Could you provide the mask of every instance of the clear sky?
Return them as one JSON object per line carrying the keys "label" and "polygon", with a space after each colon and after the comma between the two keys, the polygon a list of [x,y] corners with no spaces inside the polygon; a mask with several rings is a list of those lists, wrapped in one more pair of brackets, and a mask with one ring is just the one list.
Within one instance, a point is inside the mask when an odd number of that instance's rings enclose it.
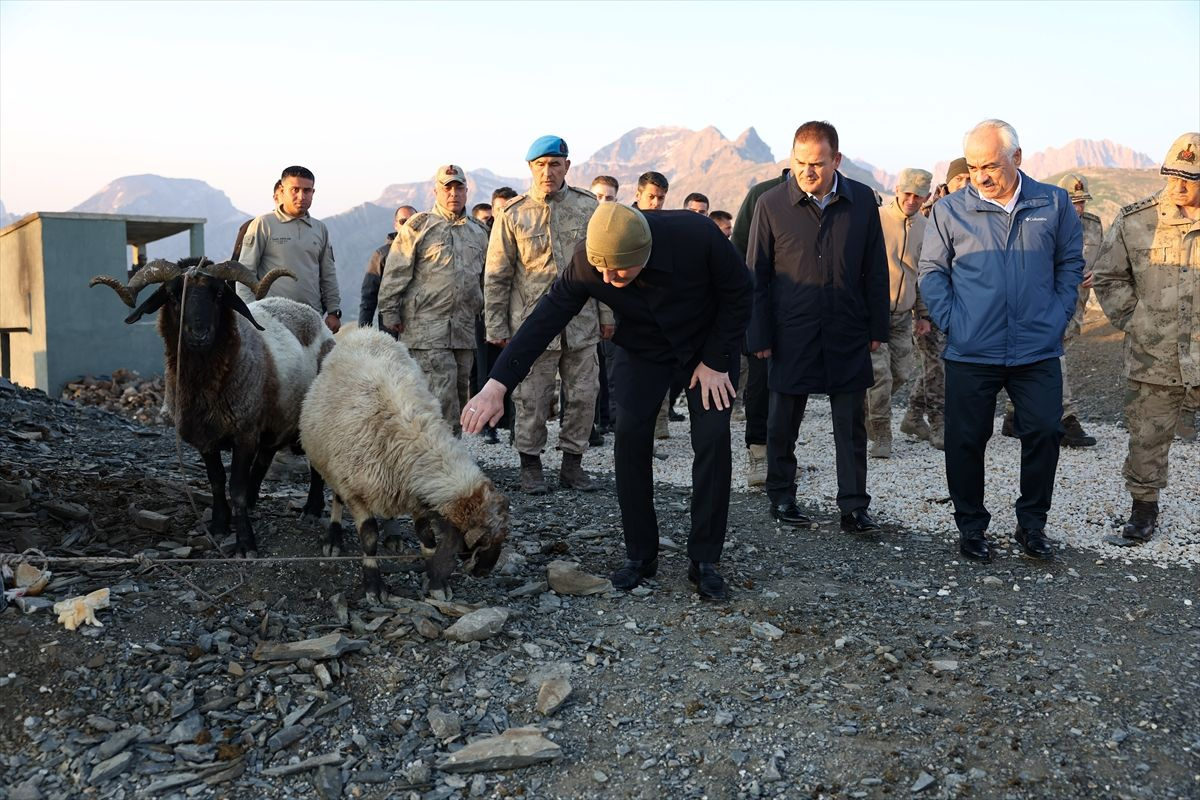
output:
{"label": "clear sky", "polygon": [[301,162],[318,175],[314,213],[324,217],[377,197],[389,183],[427,179],[441,162],[489,168],[503,175],[526,176],[523,154],[534,137],[552,132],[567,138],[576,164],[635,126],[717,126],[729,139],[753,125],[779,158],[785,157],[794,127],[808,119],[828,119],[839,128],[843,153],[894,171],[958,156],[962,133],[984,117],[1001,117],[1014,124],[1028,153],[1080,138],[1110,139],[1160,159],[1177,134],[1200,128],[1200,2],[870,2],[490,3],[1,2],[0,7],[0,197],[9,211],[62,210],[79,203],[115,177],[143,173],[201,179],[226,192],[243,211],[262,208],[282,166]]}

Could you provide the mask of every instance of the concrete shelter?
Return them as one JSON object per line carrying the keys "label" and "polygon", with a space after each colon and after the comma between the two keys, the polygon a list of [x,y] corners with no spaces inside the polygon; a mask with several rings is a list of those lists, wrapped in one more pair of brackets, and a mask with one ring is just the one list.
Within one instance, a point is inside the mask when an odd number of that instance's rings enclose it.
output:
{"label": "concrete shelter", "polygon": [[[22,386],[39,389],[57,397],[66,383],[85,375],[110,374],[118,368],[134,369],[145,377],[163,374],[163,351],[154,314],[128,326],[123,320],[131,312],[110,288],[87,286],[93,276],[106,274],[122,280],[146,262],[146,244],[185,231],[190,231],[190,254],[196,258],[204,254],[204,219],[79,213],[35,212],[0,230],[0,375]],[[154,287],[146,287],[138,298],[145,299]]]}

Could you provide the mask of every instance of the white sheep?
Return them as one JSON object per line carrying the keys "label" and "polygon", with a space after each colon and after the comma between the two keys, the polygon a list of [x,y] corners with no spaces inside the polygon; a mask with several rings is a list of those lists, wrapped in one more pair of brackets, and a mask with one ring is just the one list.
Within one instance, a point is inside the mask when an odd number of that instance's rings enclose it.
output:
{"label": "white sheep", "polygon": [[[264,476],[277,450],[297,441],[300,409],[305,393],[335,341],[317,310],[285,298],[268,298],[246,305],[237,295],[230,281],[246,284],[260,299],[278,277],[295,277],[285,270],[275,270],[260,279],[238,262],[213,263],[202,258],[171,262],[157,259],[139,270],[125,286],[110,276],[93,277],[90,285],[108,285],[133,309],[138,292],[151,282],[162,285],[124,320],[132,324],[148,313],[159,312],[158,329],[165,346],[167,405],[181,438],[199,450],[205,463],[214,499],[211,527],[214,535],[225,535],[231,522],[230,502],[226,498],[221,450],[232,449],[229,488],[237,556],[257,557],[257,545],[249,517]],[[324,505],[324,483],[315,471],[310,471],[310,490],[303,514],[318,520]]]}
{"label": "white sheep", "polygon": [[326,555],[341,552],[341,504],[348,506],[362,541],[365,593],[372,602],[389,598],[376,561],[378,534],[377,516],[388,519],[411,513],[421,541],[431,593],[448,598],[447,582],[457,555],[465,548],[466,570],[477,577],[493,568],[508,532],[508,504],[447,425],[426,378],[405,347],[386,334],[368,327],[344,333],[308,390],[300,420],[301,442],[312,464],[336,494],[325,549]]}

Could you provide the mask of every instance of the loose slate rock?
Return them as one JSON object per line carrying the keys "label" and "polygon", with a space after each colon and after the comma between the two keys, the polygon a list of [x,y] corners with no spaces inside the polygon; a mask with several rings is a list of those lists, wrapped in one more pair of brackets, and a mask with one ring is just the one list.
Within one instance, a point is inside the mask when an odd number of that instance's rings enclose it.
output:
{"label": "loose slate rock", "polygon": [[498,736],[477,740],[442,759],[436,765],[438,769],[450,772],[478,772],[513,769],[554,760],[561,756],[561,747],[543,737],[540,729],[532,727],[509,728]]}
{"label": "loose slate rock", "polygon": [[753,635],[759,638],[771,641],[779,640],[784,635],[784,631],[770,623],[766,622],[756,622],[751,625],[751,631]]}
{"label": "loose slate rock", "polygon": [[922,771],[909,789],[911,793],[918,793],[932,786],[935,782],[935,778],[926,772]]}
{"label": "loose slate rock", "polygon": [[612,591],[613,587],[610,580],[580,570],[577,563],[560,560],[549,563],[547,570],[547,580],[551,589],[560,594],[567,595],[584,596]]}
{"label": "loose slate rock", "polygon": [[536,707],[538,712],[545,716],[550,716],[556,713],[563,705],[571,694],[573,689],[569,681],[561,677],[554,677],[542,683],[538,693]]}
{"label": "loose slate rock", "polygon": [[485,640],[500,633],[510,614],[508,609],[495,607],[481,609],[465,615],[452,625],[441,633],[443,637],[452,641],[469,642]]}
{"label": "loose slate rock", "polygon": [[197,713],[187,717],[175,726],[169,733],[166,740],[166,745],[173,745],[188,742],[194,742],[197,737],[203,729],[204,725],[202,717]]}
{"label": "loose slate rock", "polygon": [[305,657],[314,660],[321,660],[339,657],[345,653],[359,650],[367,646],[367,640],[353,640],[339,633],[331,633],[325,636],[288,643],[264,642],[258,645],[253,654],[254,661],[295,661]]}
{"label": "loose slate rock", "polygon": [[444,712],[436,708],[431,708],[428,713],[428,720],[431,730],[435,737],[442,741],[450,739],[459,735],[461,731],[461,721],[458,715],[451,712]]}
{"label": "loose slate rock", "polygon": [[318,796],[325,800],[334,800],[341,797],[343,792],[343,785],[339,768],[327,765],[318,768],[314,782]]}
{"label": "loose slate rock", "polygon": [[305,736],[308,731],[307,727],[300,724],[296,724],[282,729],[271,736],[267,741],[267,745],[273,753],[285,748],[293,744],[297,741]]}
{"label": "loose slate rock", "polygon": [[944,660],[934,660],[929,663],[935,672],[955,671],[958,667],[958,660],[946,659]]}
{"label": "loose slate rock", "polygon": [[133,758],[133,753],[126,751],[116,755],[95,765],[89,779],[89,783],[95,787],[123,773],[129,766]]}
{"label": "loose slate rock", "polygon": [[100,760],[105,760],[124,750],[129,744],[137,740],[142,734],[146,733],[146,729],[138,724],[126,729],[116,732],[97,747],[96,754]]}

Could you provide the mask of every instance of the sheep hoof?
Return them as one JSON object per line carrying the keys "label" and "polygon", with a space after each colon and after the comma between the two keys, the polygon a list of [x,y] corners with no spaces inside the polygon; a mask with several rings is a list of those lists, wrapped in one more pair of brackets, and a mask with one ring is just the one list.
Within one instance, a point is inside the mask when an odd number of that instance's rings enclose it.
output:
{"label": "sheep hoof", "polygon": [[366,599],[369,605],[384,605],[395,604],[400,598],[390,592],[384,587],[377,592],[371,591],[366,591]]}
{"label": "sheep hoof", "polygon": [[335,557],[340,556],[342,551],[339,546],[327,543],[323,545],[322,550],[324,556],[331,557]]}
{"label": "sheep hoof", "polygon": [[235,557],[244,558],[248,560],[257,559],[258,557],[257,549],[245,549],[238,547],[235,551]]}
{"label": "sheep hoof", "polygon": [[420,547],[420,550],[422,557],[428,559],[433,557],[436,552],[436,548],[432,547],[426,547],[423,543]]}

